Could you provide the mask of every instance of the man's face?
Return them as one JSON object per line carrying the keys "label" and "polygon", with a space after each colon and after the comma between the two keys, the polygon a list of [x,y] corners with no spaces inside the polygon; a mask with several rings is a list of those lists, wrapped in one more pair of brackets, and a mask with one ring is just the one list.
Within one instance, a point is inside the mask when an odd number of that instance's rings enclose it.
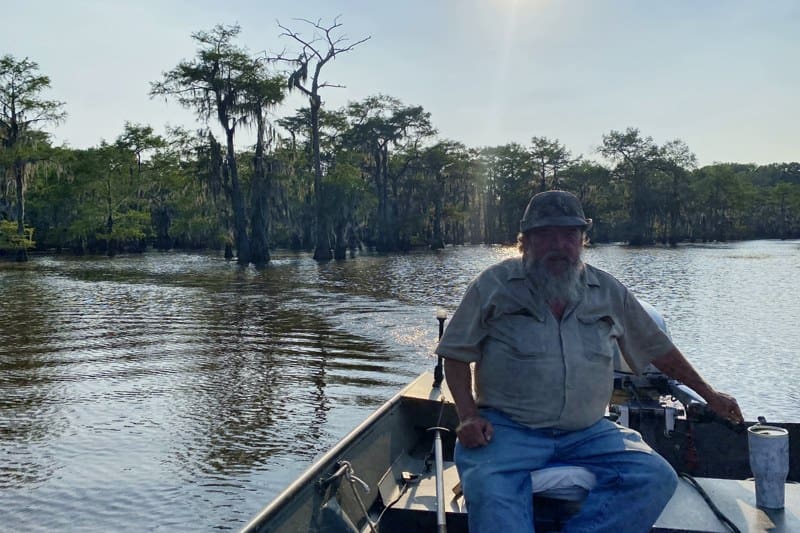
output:
{"label": "man's face", "polygon": [[527,233],[526,237],[529,253],[534,261],[540,261],[552,275],[559,276],[566,272],[569,268],[574,266],[579,262],[583,246],[583,232],[580,227],[564,226],[546,226],[540,228],[536,228]]}

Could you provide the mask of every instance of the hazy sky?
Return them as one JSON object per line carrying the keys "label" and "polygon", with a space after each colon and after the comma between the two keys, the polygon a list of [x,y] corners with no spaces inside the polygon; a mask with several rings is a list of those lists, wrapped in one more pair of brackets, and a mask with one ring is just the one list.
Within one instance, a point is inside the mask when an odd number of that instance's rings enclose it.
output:
{"label": "hazy sky", "polygon": [[[800,2],[793,0],[748,1],[542,0],[261,0],[193,1],[148,0],[4,1],[0,53],[36,61],[53,85],[48,97],[66,102],[67,121],[53,130],[56,140],[80,149],[116,139],[126,121],[149,125],[162,134],[166,124],[196,127],[193,115],[174,102],[148,98],[149,83],[197,51],[191,33],[221,24],[241,24],[241,44],[253,52],[278,51],[294,44],[280,37],[276,21],[306,33],[309,27],[294,18],[321,19],[324,24],[340,14],[344,33],[353,40],[370,35],[371,39],[324,68],[323,78],[347,87],[325,89],[324,104],[333,108],[380,93],[397,97],[406,105],[420,105],[429,111],[442,139],[458,140],[471,147],[519,142],[526,145],[534,135],[558,139],[575,155],[592,156],[606,132],[636,127],[660,144],[677,138],[685,141],[703,164],[721,161],[768,163],[800,160]],[[298,95],[275,113],[288,116],[302,103]]]}

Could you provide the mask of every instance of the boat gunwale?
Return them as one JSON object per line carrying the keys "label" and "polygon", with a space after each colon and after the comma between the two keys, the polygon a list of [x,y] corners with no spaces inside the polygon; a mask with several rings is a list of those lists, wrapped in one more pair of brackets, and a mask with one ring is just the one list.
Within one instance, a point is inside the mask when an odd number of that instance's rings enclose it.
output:
{"label": "boat gunwale", "polygon": [[430,373],[424,371],[391,398],[385,402],[368,417],[349,432],[330,449],[310,465],[303,473],[284,489],[263,509],[244,526],[241,531],[257,531],[260,526],[283,509],[293,498],[310,484],[314,484],[313,478],[321,476],[321,471],[361,437],[367,429],[375,424],[387,414],[396,408],[418,382]]}

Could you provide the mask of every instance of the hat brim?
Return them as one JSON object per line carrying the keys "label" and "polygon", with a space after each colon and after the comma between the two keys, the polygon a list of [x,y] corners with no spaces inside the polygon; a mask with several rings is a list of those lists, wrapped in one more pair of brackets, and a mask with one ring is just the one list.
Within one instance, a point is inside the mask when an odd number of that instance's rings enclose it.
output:
{"label": "hat brim", "polygon": [[534,223],[528,224],[523,226],[521,223],[520,231],[523,233],[536,228],[557,226],[558,227],[580,227],[584,231],[588,231],[592,225],[592,219],[589,218],[585,219],[579,217],[565,216],[559,217],[548,217],[538,220]]}

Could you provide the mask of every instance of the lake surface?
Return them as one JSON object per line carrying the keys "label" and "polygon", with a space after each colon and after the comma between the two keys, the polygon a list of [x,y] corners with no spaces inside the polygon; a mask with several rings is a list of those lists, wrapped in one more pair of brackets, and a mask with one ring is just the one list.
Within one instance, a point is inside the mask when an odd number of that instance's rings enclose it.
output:
{"label": "lake surface", "polygon": [[[317,457],[421,371],[432,368],[438,326],[433,314],[439,305],[452,313],[467,283],[485,266],[517,253],[513,247],[453,247],[440,252],[390,256],[362,255],[355,259],[319,265],[307,255],[278,254],[266,270],[242,269],[213,255],[159,254],[110,258],[37,257],[27,264],[0,263],[0,531],[80,530],[85,531],[198,531],[239,529]],[[747,418],[800,422],[800,308],[797,285],[800,274],[800,241],[756,241],[721,245],[634,249],[602,245],[587,250],[585,260],[610,272],[663,312],[678,346],[714,386],[737,396]]]}

